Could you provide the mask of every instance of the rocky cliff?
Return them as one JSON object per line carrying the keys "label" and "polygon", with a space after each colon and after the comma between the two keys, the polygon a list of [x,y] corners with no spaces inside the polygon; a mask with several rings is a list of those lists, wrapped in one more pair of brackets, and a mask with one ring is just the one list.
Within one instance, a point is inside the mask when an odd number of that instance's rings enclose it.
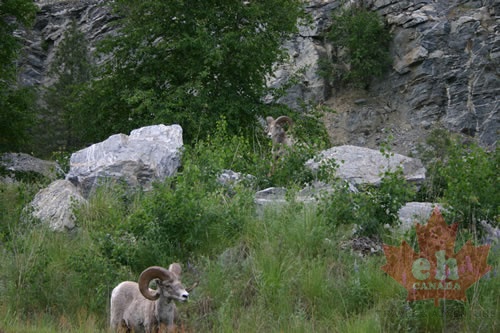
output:
{"label": "rocky cliff", "polygon": [[75,21],[79,29],[84,32],[88,40],[91,54],[95,49],[96,43],[109,33],[113,33],[112,21],[116,19],[110,12],[109,7],[105,5],[110,1],[100,0],[34,0],[40,9],[37,15],[35,23],[31,30],[22,32],[25,41],[24,56],[21,62],[20,80],[24,85],[31,86],[46,85],[50,84],[51,80],[48,74],[50,67],[58,46],[62,39],[66,30],[70,27],[71,23]]}
{"label": "rocky cliff", "polygon": [[[313,26],[301,27],[299,35],[286,45],[290,52],[290,62],[277,68],[275,77],[268,82],[273,85],[280,85],[298,72],[302,79],[279,101],[298,108],[297,97],[313,104],[322,103],[336,112],[325,114],[325,122],[333,145],[346,143],[374,148],[386,139],[389,134],[395,138],[395,151],[406,154],[414,150],[418,142],[435,128],[443,128],[475,138],[485,147],[495,147],[499,129],[499,99],[500,88],[499,73],[500,51],[499,2],[494,0],[473,1],[455,0],[364,0],[364,5],[381,15],[390,28],[393,38],[391,47],[392,67],[385,76],[371,83],[369,90],[335,89],[317,74],[320,59],[327,59],[331,54],[332,47],[323,37],[323,33],[330,25],[332,13],[342,7],[360,1],[309,0],[307,7],[314,20]],[[104,0],[88,0],[84,1],[37,1],[41,9],[33,30],[25,33],[27,54],[22,63],[21,79],[27,85],[48,84],[47,70],[56,48],[70,22],[74,19],[88,38],[91,49],[105,35],[113,32],[110,23],[114,20]]]}
{"label": "rocky cliff", "polygon": [[[390,135],[394,136],[395,150],[405,154],[413,152],[418,144],[435,128],[443,128],[477,139],[480,144],[489,148],[496,146],[499,129],[499,103],[500,83],[499,79],[500,47],[500,2],[494,0],[480,1],[419,0],[408,1],[386,0],[344,1],[318,1],[309,1],[309,9],[315,20],[313,28],[304,28],[299,36],[289,46],[291,58],[297,66],[282,71],[274,83],[278,83],[300,66],[308,66],[303,76],[302,84],[290,89],[290,94],[283,99],[288,105],[297,97],[324,103],[336,112],[324,115],[333,145],[348,143],[375,148]],[[361,2],[370,9],[379,13],[390,28],[393,38],[391,45],[392,67],[384,77],[371,82],[369,90],[333,89],[317,75],[318,62],[323,57],[330,56],[334,45],[329,45],[322,37],[322,32],[329,27],[331,14],[343,6]]]}

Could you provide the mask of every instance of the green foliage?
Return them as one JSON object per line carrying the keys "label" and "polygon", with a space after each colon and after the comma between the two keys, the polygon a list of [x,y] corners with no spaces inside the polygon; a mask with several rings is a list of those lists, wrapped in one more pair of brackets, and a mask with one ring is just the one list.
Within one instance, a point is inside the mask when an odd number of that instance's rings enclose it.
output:
{"label": "green foliage", "polygon": [[500,201],[499,174],[498,175],[500,157],[498,148],[495,152],[488,153],[475,144],[465,149],[460,145],[456,143],[450,149],[450,155],[445,167],[441,171],[447,185],[443,195],[445,200],[457,214],[463,226],[468,226],[474,228],[480,220],[494,221],[499,215]]}
{"label": "green foliage", "polygon": [[405,180],[401,169],[398,169],[393,172],[385,172],[380,182],[379,186],[367,186],[361,191],[353,191],[347,182],[338,182],[332,194],[323,198],[320,207],[319,213],[325,216],[333,226],[357,224],[357,234],[371,236],[376,236],[381,234],[383,225],[393,225],[398,223],[398,219],[397,212],[405,203],[412,200],[415,195],[415,188]]}
{"label": "green foliage", "polygon": [[322,70],[328,78],[330,75],[346,83],[365,88],[369,86],[370,81],[375,77],[380,77],[390,65],[389,44],[391,40],[391,36],[388,29],[376,12],[369,11],[368,9],[357,7],[353,7],[343,11],[338,15],[334,15],[331,30],[327,33],[326,38],[337,48],[337,54],[334,55],[333,74],[329,74],[328,67],[323,63]]}
{"label": "green foliage", "polygon": [[[166,266],[175,260],[181,262],[185,272],[183,279],[187,286],[197,279],[201,283],[190,295],[190,302],[178,306],[186,331],[203,332],[223,331],[238,332],[333,332],[431,332],[436,329],[456,332],[498,331],[499,325],[500,256],[490,254],[488,261],[493,270],[467,291],[468,302],[446,301],[435,307],[432,301],[405,302],[406,291],[379,268],[386,262],[383,256],[372,255],[361,257],[342,246],[346,237],[353,236],[347,230],[358,224],[363,235],[380,236],[380,226],[395,223],[395,213],[404,202],[412,200],[414,188],[402,179],[401,170],[384,174],[380,185],[353,192],[343,183],[336,183],[334,191],[317,205],[289,202],[256,210],[253,194],[267,176],[269,160],[263,160],[270,147],[229,132],[225,120],[219,119],[215,133],[183,151],[183,168],[172,178],[157,184],[149,192],[133,191],[123,184],[103,185],[89,199],[89,203],[76,211],[78,230],[71,233],[55,233],[27,216],[25,209],[40,186],[26,183],[0,185],[0,327],[7,332],[108,332],[108,307],[111,290],[122,280],[136,280],[140,272],[149,265]],[[465,192],[473,189],[448,180],[452,168],[482,183],[485,179],[479,176],[490,172],[498,155],[471,147],[446,146],[447,154],[441,168],[448,187],[440,192],[452,198],[450,190],[464,186]],[[261,170],[252,181],[223,186],[215,181],[219,171],[226,168],[251,173]],[[321,176],[330,181],[336,165],[335,161],[321,169]],[[473,234],[460,229],[458,237],[460,245]],[[298,183],[290,178],[286,184],[292,193]],[[382,152],[388,157],[392,154],[385,145]]]}
{"label": "green foliage", "polygon": [[269,154],[270,150],[266,152],[267,144],[264,148],[259,140],[266,140],[262,134],[262,138],[255,136],[253,143],[246,137],[242,135],[231,134],[228,129],[228,124],[224,116],[217,122],[213,134],[209,135],[204,139],[197,140],[192,148],[186,147],[184,154],[184,161],[188,166],[197,165],[200,169],[200,175],[202,180],[207,183],[211,182],[214,184],[216,178],[222,170],[231,170],[245,174],[252,175],[259,175],[264,174],[268,165],[263,157],[266,153]]}
{"label": "green foliage", "polygon": [[[331,332],[333,327],[338,332],[379,331],[416,332],[432,331],[436,328],[460,332],[497,330],[499,279],[495,272],[499,266],[499,256],[490,256],[489,264],[493,266],[493,271],[467,291],[468,303],[449,301],[436,308],[432,301],[405,302],[406,291],[380,270],[385,258],[378,256],[359,257],[341,249],[339,243],[345,235],[338,229],[332,233],[329,217],[316,211],[315,206],[304,206],[294,203],[279,207],[267,207],[259,218],[244,204],[230,208],[239,225],[229,242],[223,240],[227,227],[224,209],[217,201],[201,199],[197,192],[189,196],[186,189],[180,189],[185,201],[176,198],[174,193],[180,187],[188,187],[193,192],[206,191],[202,184],[177,179],[175,183],[159,185],[150,193],[128,193],[121,187],[102,188],[78,214],[81,229],[74,234],[54,233],[39,226],[28,229],[12,220],[13,238],[2,240],[3,259],[0,263],[0,325],[5,331],[42,332],[106,332],[108,323],[106,310],[112,288],[120,281],[136,279],[140,271],[149,264],[165,265],[179,258],[186,269],[186,259],[182,257],[184,244],[192,247],[190,264],[197,269],[200,286],[191,293],[191,302],[178,306],[186,328],[193,331],[288,332]],[[209,232],[209,243],[195,244],[187,235],[177,234],[180,247],[171,252],[172,239],[166,235],[160,241],[152,234],[156,231],[180,231],[194,235],[196,228],[192,224],[204,221],[213,227],[220,224],[215,233]],[[163,223],[145,223],[155,216],[162,217]],[[182,178],[199,179],[196,172],[191,171]],[[208,221],[217,209],[221,221]],[[190,226],[172,224],[177,217]],[[121,260],[127,252],[137,261]],[[192,203],[200,200],[203,210]],[[194,214],[183,207],[195,208]],[[29,202],[28,197],[16,203]],[[148,253],[145,245],[154,247]]]}
{"label": "green foliage", "polygon": [[10,86],[8,82],[4,81],[0,77],[0,152],[23,151],[28,151],[33,143],[30,137],[30,131],[36,123],[35,102],[35,94],[33,88],[17,88]]}
{"label": "green foliage", "polygon": [[115,13],[123,18],[117,22],[121,33],[106,41],[101,51],[114,55],[103,69],[100,80],[93,82],[81,100],[80,109],[98,129],[100,138],[104,133],[127,132],[133,128],[154,123],[179,123],[183,128],[186,142],[191,142],[197,138],[202,138],[214,129],[215,122],[223,114],[226,118],[230,129],[236,133],[250,130],[256,116],[263,107],[260,101],[265,91],[265,78],[272,70],[272,65],[283,58],[282,41],[297,29],[296,22],[303,12],[302,2],[297,0],[283,0],[238,2],[213,0],[209,1],[148,1],[122,0],[114,2]]}
{"label": "green foliage", "polygon": [[484,220],[498,224],[500,194],[498,184],[499,150],[488,152],[474,143],[465,143],[458,137],[447,134],[442,131],[436,131],[429,138],[427,142],[427,149],[422,149],[421,155],[427,164],[429,177],[422,191],[424,199],[441,202],[448,204],[454,219],[461,223],[463,227],[475,230],[479,221]]}
{"label": "green foliage", "polygon": [[10,242],[15,235],[16,225],[21,221],[23,221],[23,209],[32,199],[34,195],[40,188],[38,184],[33,184],[22,182],[11,184],[5,184],[0,182],[0,250],[2,244],[5,242]]}
{"label": "green foliage", "polygon": [[8,0],[0,2],[0,38],[1,42],[0,51],[0,152],[5,151],[12,151],[26,149],[28,144],[28,131],[34,122],[34,95],[31,89],[17,87],[16,74],[17,72],[16,61],[18,59],[21,45],[19,38],[14,35],[14,30],[23,25],[29,25],[33,21],[37,6],[30,0]]}
{"label": "green foliage", "polygon": [[452,139],[447,131],[443,129],[439,129],[433,131],[428,137],[426,141],[426,145],[420,145],[418,149],[419,151],[418,156],[422,161],[426,167],[427,171],[427,176],[426,180],[418,194],[420,201],[438,201],[443,195],[446,185],[446,181],[441,173],[441,169],[443,168],[448,155],[448,149],[451,145]]}
{"label": "green foliage", "polygon": [[17,58],[20,46],[20,40],[12,33],[20,26],[25,25],[29,25],[33,22],[37,8],[33,1],[29,0],[5,0],[0,3],[0,39],[2,42],[0,49],[0,78],[3,80],[8,79],[12,79],[15,72],[16,71],[14,62]]}
{"label": "green foliage", "polygon": [[239,232],[244,224],[252,204],[250,193],[243,190],[238,191],[238,195],[228,196],[224,189],[209,182],[204,182],[199,166],[187,163],[176,177],[161,184],[157,184],[151,193],[128,193],[119,187],[113,187],[113,195],[99,191],[92,199],[88,208],[84,206],[78,215],[80,221],[92,231],[92,236],[102,255],[110,260],[139,272],[146,266],[180,260],[184,262],[192,257],[203,253],[207,254],[222,250]]}

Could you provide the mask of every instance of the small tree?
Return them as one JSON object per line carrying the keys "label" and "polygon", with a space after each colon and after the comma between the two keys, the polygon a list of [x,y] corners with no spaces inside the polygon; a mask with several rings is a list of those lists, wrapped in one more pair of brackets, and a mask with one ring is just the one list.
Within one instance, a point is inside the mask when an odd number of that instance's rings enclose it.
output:
{"label": "small tree", "polygon": [[56,138],[52,144],[60,147],[49,147],[50,149],[61,148],[61,146],[66,149],[77,148],[82,145],[82,131],[88,126],[85,126],[85,119],[81,119],[80,114],[76,109],[74,101],[79,99],[79,95],[82,89],[83,85],[89,81],[91,76],[91,62],[88,50],[88,43],[84,35],[79,29],[74,19],[66,30],[55,54],[54,60],[51,66],[49,73],[55,81],[47,90],[44,97],[47,106],[46,121],[51,123],[51,136]]}
{"label": "small tree", "polygon": [[187,142],[199,137],[203,137],[215,127],[215,122],[224,115],[231,130],[238,131],[248,129],[255,121],[266,87],[266,76],[272,72],[274,63],[281,60],[286,54],[281,47],[284,39],[297,30],[297,19],[303,14],[303,2],[298,0],[240,1],[200,0],[186,1],[114,0],[115,12],[122,18],[119,22],[119,34],[107,40],[102,51],[112,55],[104,68],[100,80],[94,81],[81,107],[81,112],[92,113],[93,120],[101,133],[126,132],[133,128],[154,123],[178,123],[184,128],[184,137]]}
{"label": "small tree", "polygon": [[389,47],[391,36],[387,28],[382,20],[377,13],[368,10],[364,8],[352,7],[333,17],[333,22],[331,28],[326,37],[336,47],[337,53],[334,59],[334,67],[340,68],[335,70],[334,77],[338,78],[345,83],[352,84],[356,86],[367,88],[372,78],[381,76],[390,64]]}

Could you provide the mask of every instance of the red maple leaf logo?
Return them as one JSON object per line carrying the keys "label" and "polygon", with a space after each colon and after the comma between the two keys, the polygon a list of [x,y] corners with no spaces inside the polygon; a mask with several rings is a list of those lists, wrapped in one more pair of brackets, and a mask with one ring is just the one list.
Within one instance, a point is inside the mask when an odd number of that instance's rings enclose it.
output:
{"label": "red maple leaf logo", "polygon": [[408,292],[407,301],[430,299],[434,298],[436,307],[439,303],[439,299],[450,299],[466,301],[465,291],[490,270],[491,266],[487,265],[487,257],[491,245],[473,246],[470,240],[466,243],[458,253],[454,254],[455,241],[458,224],[447,225],[438,208],[436,206],[426,226],[417,224],[416,228],[420,253],[416,253],[404,240],[400,247],[384,245],[384,252],[388,263],[381,268],[404,287]]}

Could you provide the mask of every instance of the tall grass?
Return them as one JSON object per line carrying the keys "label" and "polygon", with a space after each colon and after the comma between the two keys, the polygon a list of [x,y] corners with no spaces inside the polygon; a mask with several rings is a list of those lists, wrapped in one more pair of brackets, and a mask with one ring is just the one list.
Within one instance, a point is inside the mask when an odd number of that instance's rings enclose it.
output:
{"label": "tall grass", "polygon": [[[76,211],[78,230],[71,233],[54,233],[38,222],[29,218],[24,210],[39,187],[25,183],[0,185],[1,222],[0,227],[0,330],[7,332],[108,332],[109,292],[122,280],[136,280],[142,269],[152,264],[166,266],[173,261],[180,261],[184,268],[183,281],[188,285],[197,280],[201,283],[191,294],[190,302],[178,306],[186,332],[494,332],[500,330],[500,254],[497,247],[492,247],[488,262],[493,270],[467,291],[468,302],[448,300],[435,307],[433,301],[406,302],[407,292],[380,269],[386,259],[380,254],[363,256],[339,245],[352,236],[353,224],[363,217],[376,235],[390,239],[379,226],[392,218],[393,211],[409,193],[396,175],[389,177],[385,186],[354,197],[340,191],[317,205],[305,205],[291,200],[286,204],[267,207],[257,215],[253,202],[254,184],[223,186],[214,181],[216,170],[238,165],[230,147],[223,147],[224,154],[206,143],[185,153],[189,157],[180,173],[169,181],[156,185],[151,192],[134,192],[120,185],[102,186],[89,200],[89,204]],[[475,235],[463,227],[458,236],[459,244]],[[226,141],[242,147],[246,144],[236,137]],[[414,247],[414,234],[404,238]],[[488,208],[496,201],[488,199]],[[439,193],[447,193],[454,185]],[[377,203],[387,208],[382,211]],[[480,169],[491,171],[489,166]]]}

